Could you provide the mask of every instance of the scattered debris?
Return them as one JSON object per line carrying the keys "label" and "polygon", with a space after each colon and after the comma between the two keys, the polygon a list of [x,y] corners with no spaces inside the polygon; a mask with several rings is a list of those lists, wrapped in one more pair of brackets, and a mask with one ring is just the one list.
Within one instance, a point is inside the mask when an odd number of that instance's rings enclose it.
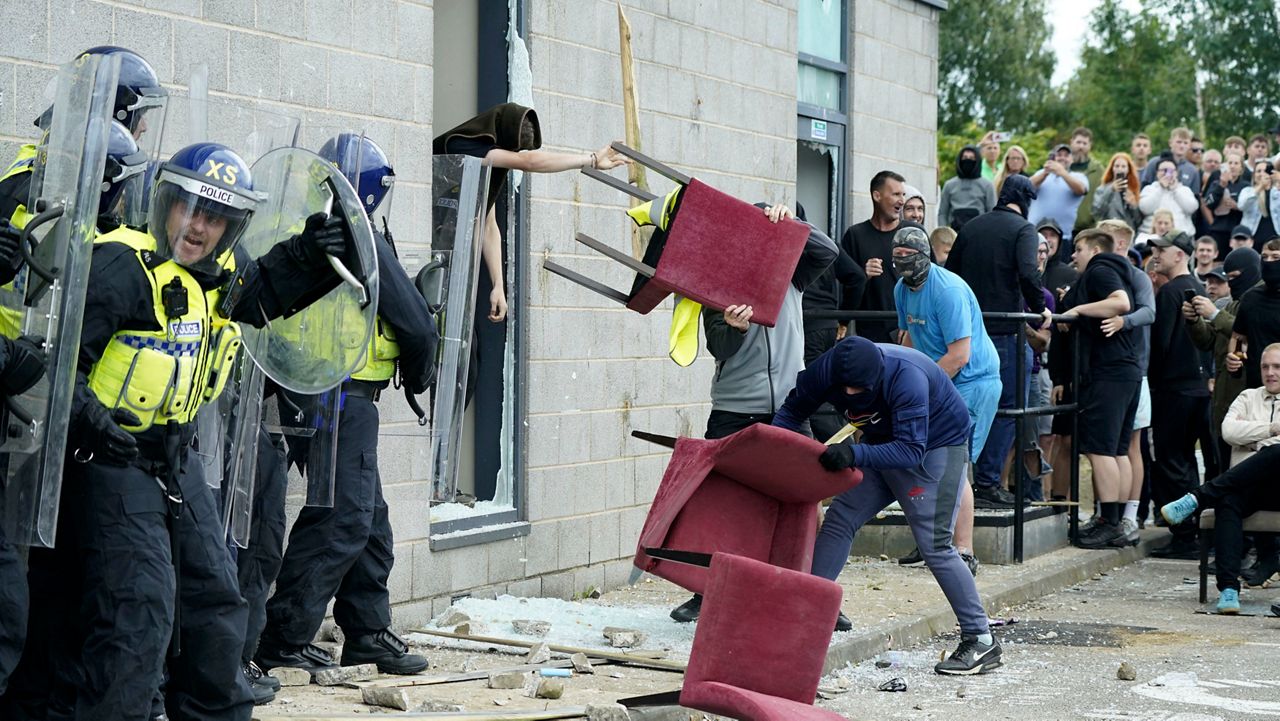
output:
{"label": "scattered debris", "polygon": [[967,697],[967,690],[965,686],[962,685],[957,688],[956,693],[956,697],[962,699]]}
{"label": "scattered debris", "polygon": [[626,708],[619,704],[610,704],[598,705],[588,704],[586,707],[586,716],[589,721],[629,721],[629,716]]}
{"label": "scattered debris", "polygon": [[563,696],[565,689],[565,684],[563,680],[552,678],[545,678],[540,680],[536,688],[535,697],[545,699],[559,699]]}
{"label": "scattered debris", "polygon": [[636,630],[614,627],[606,627],[603,631],[604,637],[609,640],[611,646],[617,648],[632,648],[641,645],[647,637],[644,633]]}
{"label": "scattered debris", "polygon": [[435,623],[441,627],[452,627],[472,620],[469,615],[450,606]]}
{"label": "scattered debris", "polygon": [[321,670],[315,673],[314,677],[315,683],[321,686],[335,686],[344,684],[371,680],[379,675],[376,664],[362,664],[353,666],[340,666]]}
{"label": "scattered debris", "polygon": [[543,677],[560,678],[568,678],[572,677],[573,673],[571,669],[561,668],[544,667],[538,670],[539,675]]}
{"label": "scattered debris", "polygon": [[526,658],[526,662],[530,664],[541,664],[550,661],[551,657],[551,651],[549,646],[545,643],[538,643],[531,648]]}
{"label": "scattered debris", "polygon": [[307,671],[303,669],[287,667],[278,667],[271,670],[268,675],[274,678],[280,682],[281,686],[293,687],[310,685],[311,679],[311,674]]}
{"label": "scattered debris", "polygon": [[594,669],[586,654],[580,653],[575,653],[570,656],[570,660],[574,671],[580,674],[594,674]]}
{"label": "scattered debris", "polygon": [[896,677],[879,685],[877,690],[888,692],[903,692],[907,691],[907,685],[904,679]]}
{"label": "scattered debris", "polygon": [[1137,676],[1136,668],[1128,662],[1122,662],[1117,671],[1117,679],[1125,681],[1132,681],[1136,680]]}
{"label": "scattered debris", "polygon": [[413,710],[417,713],[457,713],[465,710],[462,705],[446,701],[442,701],[435,699],[428,699]]}
{"label": "scattered debris", "polygon": [[329,641],[341,645],[345,642],[345,636],[340,626],[335,623],[323,625],[320,631],[320,636],[322,640]]}
{"label": "scattered debris", "polygon": [[884,669],[889,668],[893,665],[890,661],[886,660],[876,660],[875,663],[875,667],[879,669]]}
{"label": "scattered debris", "polygon": [[523,688],[526,678],[526,673],[517,671],[507,671],[505,672],[497,672],[489,674],[488,679],[488,687],[491,689],[519,689]]}
{"label": "scattered debris", "polygon": [[453,633],[461,635],[470,635],[472,630],[471,623],[464,622],[464,623],[459,624],[453,628]]}
{"label": "scattered debris", "polygon": [[362,688],[362,699],[364,704],[404,711],[409,711],[409,702],[406,694],[403,690],[395,688],[374,687]]}
{"label": "scattered debris", "polygon": [[551,630],[551,624],[545,621],[522,619],[518,619],[511,622],[512,626],[516,633],[540,637],[546,636]]}

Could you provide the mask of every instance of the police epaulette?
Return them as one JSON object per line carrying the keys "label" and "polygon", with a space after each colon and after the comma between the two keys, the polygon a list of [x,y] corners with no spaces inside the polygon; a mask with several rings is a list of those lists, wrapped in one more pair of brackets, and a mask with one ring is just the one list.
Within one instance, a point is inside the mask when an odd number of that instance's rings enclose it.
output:
{"label": "police epaulette", "polygon": [[139,256],[144,266],[149,270],[153,270],[168,260],[162,257],[149,250],[139,250]]}

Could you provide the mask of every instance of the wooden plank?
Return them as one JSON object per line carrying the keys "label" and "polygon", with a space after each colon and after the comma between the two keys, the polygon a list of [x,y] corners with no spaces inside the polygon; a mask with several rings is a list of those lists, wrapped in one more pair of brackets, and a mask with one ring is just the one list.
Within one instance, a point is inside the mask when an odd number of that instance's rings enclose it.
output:
{"label": "wooden plank", "polygon": [[[621,65],[625,142],[631,147],[638,149],[642,147],[638,112],[638,96],[634,70],[634,62],[631,41],[631,27],[621,3],[617,2],[619,30],[619,44]],[[641,191],[649,193],[645,166],[633,162],[628,168],[628,178],[631,184]],[[637,260],[644,257],[646,243],[644,231],[636,225],[632,230],[632,253]],[[633,208],[643,201],[634,199],[631,204]]]}
{"label": "wooden plank", "polygon": [[[573,660],[563,659],[540,664],[528,664],[447,675],[431,676],[388,676],[360,682],[349,682],[343,685],[349,688],[382,687],[409,687],[435,685],[487,679],[490,673],[501,673],[538,670],[544,668],[572,668]],[[610,663],[604,659],[588,657],[588,661],[594,665],[601,665]]]}
{"label": "wooden plank", "polygon": [[656,273],[655,269],[631,257],[584,233],[579,232],[574,236],[578,242],[619,263],[630,269],[651,279]]}
{"label": "wooden plank", "polygon": [[625,306],[629,300],[626,295],[618,291],[551,261],[547,260],[542,264],[545,269],[609,299],[620,303]]}
{"label": "wooden plank", "polygon": [[[586,709],[583,705],[556,709],[517,711],[484,711],[397,713],[378,714],[375,718],[436,719],[458,721],[547,721],[557,719],[582,718],[586,716]],[[252,717],[253,721],[345,721],[349,719],[360,719],[367,720],[371,717],[369,713],[296,714],[273,713],[255,710]]]}
{"label": "wooden plank", "polygon": [[[686,670],[686,664],[668,660],[649,658],[636,653],[614,652],[598,649],[548,644],[548,648],[553,652],[570,654],[577,653],[625,664],[660,670],[682,673]],[[409,633],[420,633],[444,638],[524,648],[530,648],[536,643],[516,639],[456,634],[451,632],[428,629],[410,629]]]}

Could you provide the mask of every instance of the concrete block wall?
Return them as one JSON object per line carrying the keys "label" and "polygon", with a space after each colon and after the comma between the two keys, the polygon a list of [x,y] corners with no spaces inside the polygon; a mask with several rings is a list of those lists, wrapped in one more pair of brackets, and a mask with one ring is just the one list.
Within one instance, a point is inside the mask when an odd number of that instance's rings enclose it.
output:
{"label": "concrete block wall", "polygon": [[868,188],[871,178],[884,168],[898,172],[924,194],[929,219],[935,218],[939,192],[936,165],[938,23],[941,10],[916,0],[850,0],[850,136],[851,170],[847,189],[851,224],[870,218],[871,206]]}

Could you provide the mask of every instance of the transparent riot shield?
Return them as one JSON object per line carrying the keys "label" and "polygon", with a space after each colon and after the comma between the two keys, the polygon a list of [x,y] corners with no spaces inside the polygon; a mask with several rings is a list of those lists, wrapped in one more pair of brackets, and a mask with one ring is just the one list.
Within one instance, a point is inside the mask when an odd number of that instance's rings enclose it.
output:
{"label": "transparent riot shield", "polygon": [[245,348],[268,377],[287,390],[304,394],[316,394],[337,386],[359,367],[373,332],[377,307],[377,268],[376,251],[370,227],[353,188],[335,167],[311,151],[289,147],[268,152],[252,166],[255,187],[267,195],[252,219],[239,246],[255,259],[301,231],[306,218],[318,212],[340,215],[350,231],[351,248],[344,259],[329,258],[341,282],[325,296],[290,317],[273,319],[260,328],[243,327]]}
{"label": "transparent riot shield", "polygon": [[301,492],[306,506],[332,507],[334,494],[333,482],[336,470],[339,419],[342,408],[342,393],[338,387],[319,394],[303,395],[280,390],[276,395],[277,402],[264,409],[264,426],[268,432],[282,434],[285,438],[291,465],[297,465],[305,485]]}
{"label": "transparent riot shield", "polygon": [[258,456],[263,412],[265,376],[247,354],[242,354],[237,368],[236,387],[238,394],[234,406],[227,411],[226,417],[230,419],[226,435],[222,491],[223,527],[227,538],[241,548],[247,548],[250,538],[254,488],[257,480]]}
{"label": "transparent riot shield", "polygon": [[478,158],[458,155],[438,155],[433,158],[432,246],[429,263],[417,275],[417,283],[435,317],[441,337],[437,378],[433,393],[429,442],[433,500],[451,502],[456,492],[459,450],[462,440],[467,381],[470,363],[477,281],[480,265],[489,171]]}
{"label": "transparent riot shield", "polygon": [[21,333],[46,339],[47,366],[46,376],[25,394],[9,399],[1,452],[8,454],[4,475],[3,523],[9,541],[22,545],[49,547],[54,546],[72,395],[74,391],[84,300],[106,158],[107,139],[119,71],[119,58],[84,56],[58,70],[53,114],[47,139],[37,155],[40,183],[34,217],[25,225],[23,247],[28,263],[23,291],[5,296],[5,313],[21,319]]}

